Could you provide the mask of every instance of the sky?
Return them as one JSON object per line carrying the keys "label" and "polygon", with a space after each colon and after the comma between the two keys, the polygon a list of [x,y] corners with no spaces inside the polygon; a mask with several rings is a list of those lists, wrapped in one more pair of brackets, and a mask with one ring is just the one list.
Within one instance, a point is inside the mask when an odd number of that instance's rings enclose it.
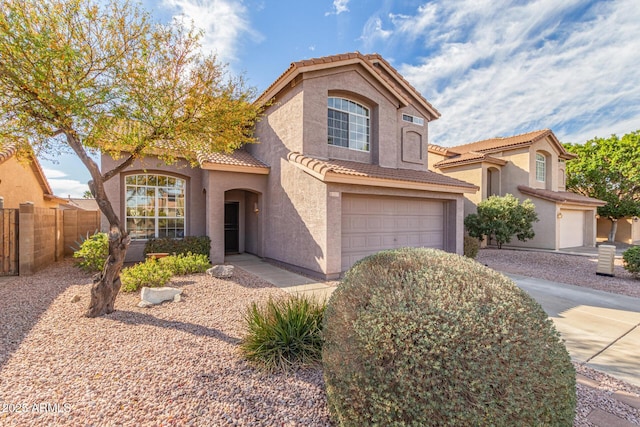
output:
{"label": "sky", "polygon": [[[407,79],[442,115],[429,124],[429,142],[446,147],[499,136],[508,136],[550,127],[561,142],[581,143],[596,137],[620,136],[640,128],[640,9],[636,0],[534,0],[530,1],[482,0],[393,1],[389,0],[314,0],[305,2],[286,0],[143,0],[142,5],[159,21],[165,23],[175,19],[193,23],[204,31],[203,51],[215,53],[221,63],[227,64],[230,73],[243,75],[248,83],[261,93],[295,61],[348,52],[379,53]],[[42,160],[45,173],[56,195],[79,197],[87,190],[88,173],[80,162],[70,155],[57,158],[55,162]]]}

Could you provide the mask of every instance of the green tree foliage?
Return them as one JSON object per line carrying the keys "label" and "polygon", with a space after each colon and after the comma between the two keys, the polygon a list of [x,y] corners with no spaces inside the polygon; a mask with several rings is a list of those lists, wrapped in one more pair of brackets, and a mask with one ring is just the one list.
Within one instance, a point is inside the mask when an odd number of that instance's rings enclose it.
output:
{"label": "green tree foliage", "polygon": [[534,237],[533,225],[538,219],[534,204],[528,199],[520,203],[515,196],[508,194],[504,196],[492,196],[478,204],[476,214],[470,214],[465,218],[464,223],[469,235],[482,240],[487,237],[490,244],[494,238],[499,248],[505,243],[509,243],[514,235],[521,241],[525,241]]}
{"label": "green tree foliage", "polygon": [[624,217],[640,215],[640,130],[625,135],[621,138],[615,135],[608,138],[595,138],[582,144],[565,143],[565,148],[570,152],[576,154],[578,158],[568,162],[566,167],[567,175],[566,186],[568,190],[587,196],[606,201],[607,205],[598,208],[599,215],[612,221],[612,225],[609,240],[614,241],[617,228],[617,220]]}
{"label": "green tree foliage", "polygon": [[[254,141],[253,130],[260,109],[252,103],[254,91],[246,88],[242,79],[231,78],[213,57],[200,54],[200,34],[175,24],[165,26],[151,22],[149,14],[127,0],[0,0],[0,146],[10,142],[19,144],[21,150],[28,151],[32,145],[37,153],[55,153],[72,150],[91,173],[89,188],[110,225],[108,261],[100,279],[95,283],[87,316],[92,317],[111,312],[120,286],[119,275],[129,243],[129,239],[105,192],[104,184],[142,156],[155,154],[168,163],[182,157],[195,164],[199,152],[228,151]],[[95,149],[123,160],[112,170],[102,170],[90,155]]]}

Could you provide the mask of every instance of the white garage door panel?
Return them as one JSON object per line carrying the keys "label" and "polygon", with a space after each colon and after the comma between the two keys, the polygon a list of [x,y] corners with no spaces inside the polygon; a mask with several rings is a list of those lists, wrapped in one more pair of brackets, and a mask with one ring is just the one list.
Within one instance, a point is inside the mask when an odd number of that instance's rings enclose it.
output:
{"label": "white garage door panel", "polygon": [[444,202],[421,199],[387,197],[377,196],[343,195],[342,204],[342,269],[346,270],[356,261],[366,256],[381,250],[406,246],[443,248],[444,242],[443,224],[444,212]]}
{"label": "white garage door panel", "polygon": [[560,220],[560,240],[559,244],[560,248],[566,248],[584,246],[584,232],[585,224],[583,211],[571,210],[561,210],[562,217]]}

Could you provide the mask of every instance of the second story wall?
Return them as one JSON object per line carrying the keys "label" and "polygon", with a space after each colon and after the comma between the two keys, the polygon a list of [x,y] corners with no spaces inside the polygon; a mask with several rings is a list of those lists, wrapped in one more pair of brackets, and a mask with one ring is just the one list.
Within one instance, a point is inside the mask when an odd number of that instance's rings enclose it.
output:
{"label": "second story wall", "polygon": [[[359,64],[350,64],[306,72],[298,76],[277,94],[275,101],[265,112],[265,116],[255,130],[261,144],[251,147],[250,151],[273,167],[273,161],[289,151],[297,151],[311,157],[323,159],[336,159],[375,164],[389,168],[427,170],[428,114],[421,106],[407,105],[371,74],[371,70]],[[368,133],[368,140],[358,137],[355,145],[351,139],[336,142],[329,130],[329,120],[352,120],[351,113],[357,115],[358,127],[349,122],[349,133]],[[329,117],[330,97],[331,101],[331,118]],[[334,123],[332,133],[337,131]]]}

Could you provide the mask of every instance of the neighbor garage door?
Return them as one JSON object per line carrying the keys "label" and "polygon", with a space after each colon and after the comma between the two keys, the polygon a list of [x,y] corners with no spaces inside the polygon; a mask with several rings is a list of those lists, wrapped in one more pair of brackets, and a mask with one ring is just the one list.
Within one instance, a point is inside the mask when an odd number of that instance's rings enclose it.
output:
{"label": "neighbor garage door", "polygon": [[585,217],[583,211],[573,210],[561,210],[562,217],[560,220],[560,245],[559,243],[560,248],[566,248],[584,246],[584,239]]}
{"label": "neighbor garage door", "polygon": [[342,203],[342,271],[346,270],[356,261],[368,255],[382,250],[407,246],[422,247],[443,248],[444,236],[443,228],[444,208],[443,202],[424,199],[374,196],[352,195],[343,194]]}

